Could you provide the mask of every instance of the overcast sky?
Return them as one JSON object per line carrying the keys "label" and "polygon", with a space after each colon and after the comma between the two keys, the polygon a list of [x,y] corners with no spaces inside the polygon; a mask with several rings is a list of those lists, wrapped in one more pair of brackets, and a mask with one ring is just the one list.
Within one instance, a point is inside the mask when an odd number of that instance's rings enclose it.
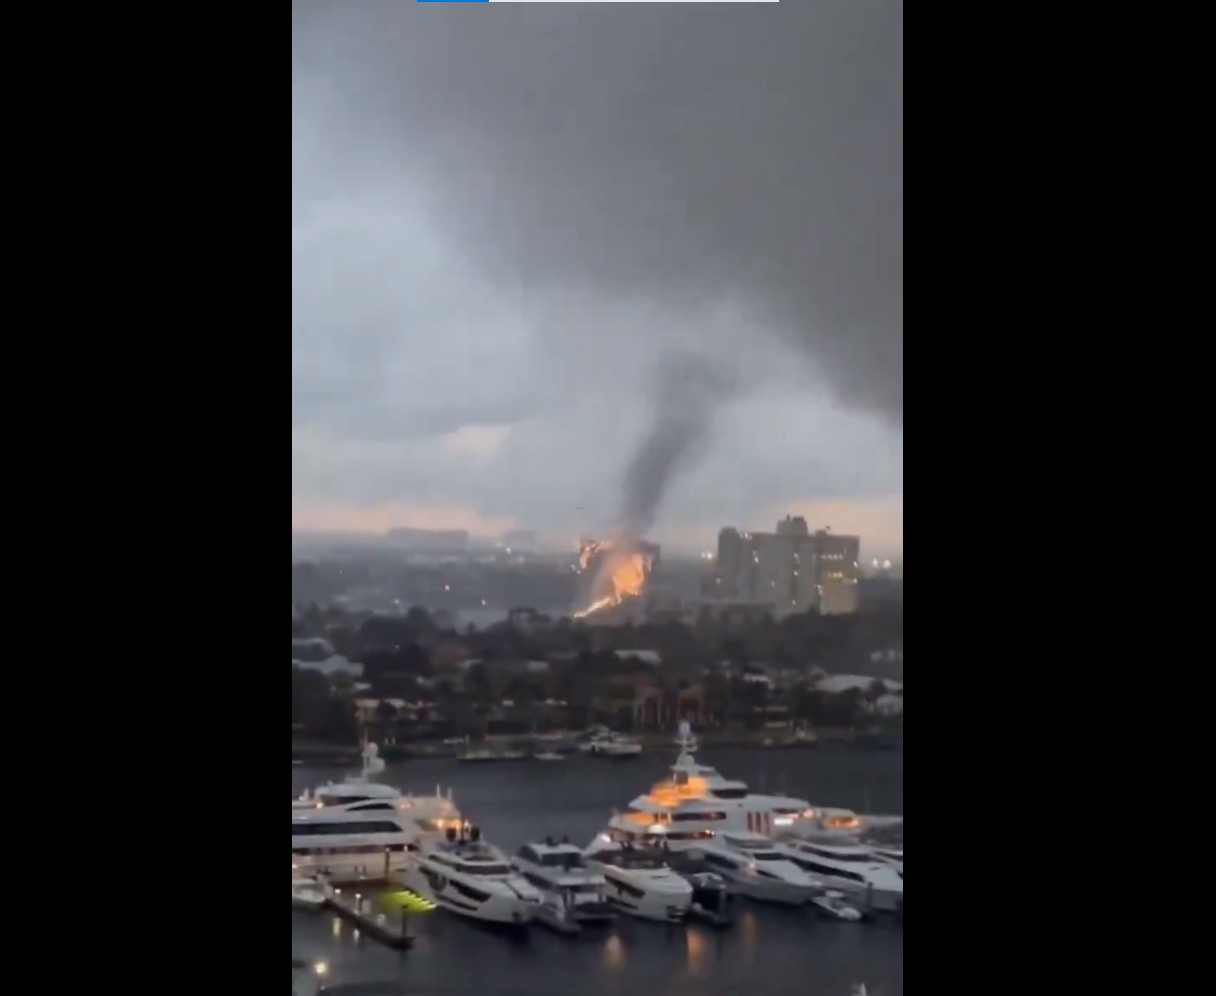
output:
{"label": "overcast sky", "polygon": [[686,368],[711,369],[715,386],[695,417],[706,428],[680,456],[652,531],[669,542],[704,545],[725,524],[768,529],[786,510],[807,513],[813,524],[863,532],[870,552],[894,552],[902,546],[903,424],[903,10],[896,0],[824,0],[766,5],[521,4],[490,10],[383,0],[292,0],[292,529],[382,530],[394,525],[464,527],[485,535],[510,527],[533,528],[560,540],[610,532],[621,518],[627,470]]}

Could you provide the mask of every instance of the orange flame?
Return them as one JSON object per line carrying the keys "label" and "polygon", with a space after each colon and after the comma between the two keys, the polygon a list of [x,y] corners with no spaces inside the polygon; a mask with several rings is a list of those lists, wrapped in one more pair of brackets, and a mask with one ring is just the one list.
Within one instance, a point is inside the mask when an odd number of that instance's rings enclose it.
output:
{"label": "orange flame", "polygon": [[614,543],[590,540],[583,543],[579,556],[580,573],[586,573],[602,555],[607,557],[607,578],[613,592],[599,599],[586,609],[576,614],[575,619],[582,619],[604,610],[618,606],[627,598],[640,596],[643,591],[647,580],[654,567],[654,557],[644,553],[632,553],[618,549]]}

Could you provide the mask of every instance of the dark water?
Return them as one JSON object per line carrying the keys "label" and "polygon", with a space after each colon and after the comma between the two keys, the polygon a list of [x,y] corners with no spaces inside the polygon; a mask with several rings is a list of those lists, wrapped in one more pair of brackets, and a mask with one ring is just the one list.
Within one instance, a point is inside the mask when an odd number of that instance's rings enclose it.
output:
{"label": "dark water", "polygon": [[[292,916],[293,957],[330,962],[333,983],[395,980],[411,993],[459,996],[605,996],[638,993],[640,985],[663,996],[712,996],[761,992],[768,996],[848,996],[859,982],[881,996],[902,996],[903,934],[893,924],[864,926],[823,922],[807,913],[744,903],[734,930],[721,935],[695,927],[674,928],[623,919],[614,933],[565,940],[538,929],[522,944],[439,912],[416,920],[417,947],[406,956],[390,952],[370,942],[353,942],[350,929],[329,917]],[[510,852],[526,841],[554,834],[585,844],[604,826],[614,806],[622,808],[660,778],[671,758],[655,757],[636,762],[615,763],[578,757],[561,764],[462,766],[447,762],[423,762],[392,768],[382,779],[416,794],[431,794],[437,785],[453,789],[462,812],[484,828],[487,838]],[[817,804],[882,813],[903,813],[903,754],[823,750],[804,752],[704,752],[703,761],[716,765],[726,777],[748,780],[755,790],[784,791]],[[341,772],[292,769],[292,793],[342,776]]]}

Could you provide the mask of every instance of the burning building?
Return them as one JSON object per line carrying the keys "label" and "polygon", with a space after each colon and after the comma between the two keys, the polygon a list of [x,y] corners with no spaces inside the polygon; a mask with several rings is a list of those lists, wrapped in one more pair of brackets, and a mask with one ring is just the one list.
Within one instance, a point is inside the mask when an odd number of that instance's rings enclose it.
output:
{"label": "burning building", "polygon": [[579,573],[586,578],[588,608],[577,614],[576,618],[586,618],[596,613],[620,606],[625,600],[639,597],[660,561],[661,551],[659,546],[641,540],[627,544],[585,539],[580,549]]}

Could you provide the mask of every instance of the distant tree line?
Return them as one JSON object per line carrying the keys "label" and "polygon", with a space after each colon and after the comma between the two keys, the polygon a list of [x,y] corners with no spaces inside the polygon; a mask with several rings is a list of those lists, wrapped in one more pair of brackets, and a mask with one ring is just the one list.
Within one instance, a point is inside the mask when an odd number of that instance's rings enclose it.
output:
{"label": "distant tree line", "polygon": [[[312,604],[293,623],[292,640],[325,640],[337,654],[362,665],[367,697],[414,702],[434,701],[444,721],[462,729],[484,727],[486,716],[502,701],[513,702],[517,726],[548,720],[564,724],[597,721],[632,723],[635,717],[632,687],[617,680],[653,671],[644,664],[618,658],[617,651],[653,649],[664,661],[657,675],[657,695],[647,715],[655,723],[668,723],[692,707],[704,724],[763,725],[766,709],[774,705],[793,721],[821,725],[853,725],[872,713],[874,704],[887,693],[882,679],[902,680],[902,603],[894,603],[856,617],[793,616],[784,620],[724,621],[705,616],[692,626],[671,622],[656,625],[592,627],[561,621],[552,626],[525,630],[506,623],[483,631],[458,632],[440,627],[430,613],[416,608],[401,617],[359,617]],[[350,678],[333,679],[293,666],[293,730],[322,740],[345,741],[353,738],[354,714],[348,695]],[[814,669],[872,676],[872,687],[831,696],[797,681],[790,691],[773,694],[764,683],[745,679],[758,665],[808,674]],[[551,663],[544,676],[521,674],[509,665],[531,660]],[[458,675],[452,671],[454,647],[462,658],[479,661]],[[567,703],[563,717],[539,706],[550,700]]]}

